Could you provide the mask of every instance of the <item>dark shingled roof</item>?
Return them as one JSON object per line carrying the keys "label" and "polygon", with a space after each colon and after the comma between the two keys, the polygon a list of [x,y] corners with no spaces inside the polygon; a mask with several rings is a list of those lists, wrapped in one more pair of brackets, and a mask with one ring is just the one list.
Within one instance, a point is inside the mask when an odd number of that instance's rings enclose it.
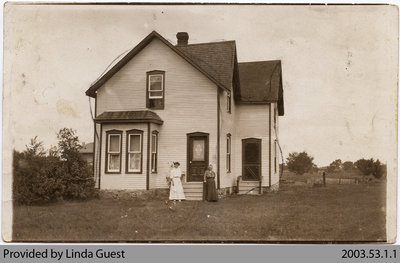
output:
{"label": "dark shingled roof", "polygon": [[261,104],[265,103],[278,102],[279,115],[283,115],[283,96],[281,64],[281,60],[276,60],[274,61],[262,61],[238,63],[239,68],[240,88],[240,102],[244,103]]}
{"label": "dark shingled roof", "polygon": [[227,87],[232,87],[233,71],[235,59],[236,46],[235,41],[224,41],[222,42],[215,42],[196,44],[191,44],[184,46],[175,46],[205,71],[211,75],[221,83]]}
{"label": "dark shingled roof", "polygon": [[115,111],[111,112],[111,111],[104,112],[97,117],[95,118],[95,122],[101,123],[118,122],[131,122],[135,123],[150,122],[158,124],[163,124],[163,120],[155,113],[151,111],[145,110],[141,111]]}

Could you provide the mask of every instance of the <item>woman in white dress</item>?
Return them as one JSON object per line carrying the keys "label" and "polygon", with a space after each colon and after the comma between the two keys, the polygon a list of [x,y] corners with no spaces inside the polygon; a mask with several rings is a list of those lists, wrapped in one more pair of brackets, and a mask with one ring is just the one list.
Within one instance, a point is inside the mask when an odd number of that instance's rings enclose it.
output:
{"label": "woman in white dress", "polygon": [[174,166],[171,171],[170,176],[171,182],[169,200],[178,200],[180,201],[185,199],[185,197],[181,181],[182,172],[180,168],[179,169],[180,163],[178,162],[174,162]]}

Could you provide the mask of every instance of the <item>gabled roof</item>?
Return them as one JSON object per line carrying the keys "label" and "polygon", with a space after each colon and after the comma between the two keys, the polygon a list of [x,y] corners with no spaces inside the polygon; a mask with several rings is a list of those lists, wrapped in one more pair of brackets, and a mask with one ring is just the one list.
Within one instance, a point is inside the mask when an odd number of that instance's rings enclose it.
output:
{"label": "gabled roof", "polygon": [[194,61],[198,65],[203,69],[208,72],[216,78],[222,84],[230,89],[232,85],[234,62],[236,46],[235,41],[224,41],[222,42],[215,42],[195,44],[190,44],[183,46],[177,46],[177,48]]}
{"label": "gabled roof", "polygon": [[104,112],[97,117],[95,118],[95,122],[100,123],[125,122],[136,123],[138,123],[149,122],[159,124],[163,124],[163,120],[155,113],[151,111],[147,110],[142,110],[144,111],[108,111]]}
{"label": "gabled roof", "polygon": [[239,99],[241,103],[258,104],[264,104],[274,102],[278,102],[278,109],[280,117],[284,114],[283,96],[282,79],[281,60],[276,60],[274,61],[262,61],[238,63],[239,68],[240,88],[240,94]]}
{"label": "gabled roof", "polygon": [[[201,48],[193,48],[194,52],[187,50],[188,49],[183,50],[173,45],[167,40],[154,30],[145,38],[134,48],[103,75],[85,92],[87,96],[96,97],[96,91],[108,80],[125,65],[137,54],[151,42],[155,38],[161,41],[197,69],[218,86],[230,91],[230,85],[227,85],[226,76],[224,76],[228,73],[221,74],[220,71],[215,71],[215,67],[211,67],[210,62],[203,61],[194,58],[193,54],[201,51]],[[221,50],[221,48],[217,48],[217,50]],[[222,77],[219,77],[220,73]]]}

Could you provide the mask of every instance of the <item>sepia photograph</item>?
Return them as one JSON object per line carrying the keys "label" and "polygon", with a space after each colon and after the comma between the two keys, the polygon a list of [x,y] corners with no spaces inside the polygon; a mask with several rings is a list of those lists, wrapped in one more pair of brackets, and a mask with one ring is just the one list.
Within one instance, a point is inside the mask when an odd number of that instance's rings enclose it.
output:
{"label": "sepia photograph", "polygon": [[65,4],[8,2],[4,7],[4,34],[2,188],[2,238],[6,242],[265,243],[392,243],[396,241],[398,59],[398,7],[391,5],[279,5],[257,4]]}

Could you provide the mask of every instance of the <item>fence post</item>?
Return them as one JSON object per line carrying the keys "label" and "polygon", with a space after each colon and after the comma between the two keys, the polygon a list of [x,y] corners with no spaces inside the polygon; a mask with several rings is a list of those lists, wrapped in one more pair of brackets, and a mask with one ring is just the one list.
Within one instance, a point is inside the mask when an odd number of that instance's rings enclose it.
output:
{"label": "fence post", "polygon": [[326,175],[324,171],[322,175],[323,179],[323,185],[326,186]]}

